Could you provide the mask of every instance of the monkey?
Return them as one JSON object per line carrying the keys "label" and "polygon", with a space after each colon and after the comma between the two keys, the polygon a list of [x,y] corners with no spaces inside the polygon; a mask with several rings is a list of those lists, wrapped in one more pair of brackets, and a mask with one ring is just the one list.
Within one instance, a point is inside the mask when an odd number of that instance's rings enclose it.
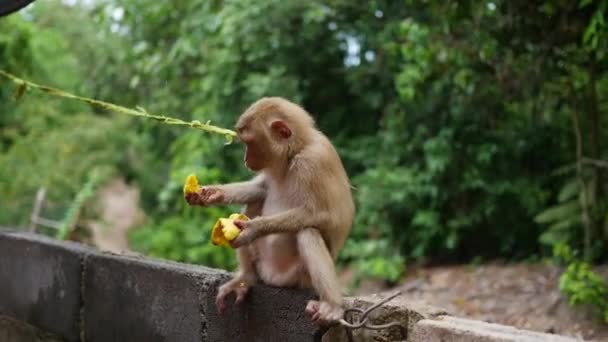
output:
{"label": "monkey", "polygon": [[252,219],[234,221],[242,231],[231,244],[236,249],[239,266],[233,279],[220,286],[216,298],[218,312],[223,313],[225,308],[224,299],[230,293],[235,293],[237,305],[243,301],[250,287],[258,280],[271,286],[284,287],[315,288],[320,300],[310,300],[304,309],[311,320],[318,325],[332,324],[343,317],[342,295],[335,269],[335,260],[351,230],[355,212],[350,182],[339,155],[330,140],[318,129],[312,116],[299,105],[279,97],[264,97],[253,103],[241,114],[235,126],[238,138],[245,145],[244,160],[245,167],[257,174],[250,180],[236,183],[200,186],[198,192],[185,196],[189,205],[202,205],[243,204],[245,214]]}

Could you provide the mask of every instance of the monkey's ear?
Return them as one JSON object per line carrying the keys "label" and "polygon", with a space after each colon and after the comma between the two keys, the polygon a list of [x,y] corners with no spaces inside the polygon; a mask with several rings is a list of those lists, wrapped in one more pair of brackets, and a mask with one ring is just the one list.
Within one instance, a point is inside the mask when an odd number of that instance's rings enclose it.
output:
{"label": "monkey's ear", "polygon": [[291,130],[284,121],[280,120],[276,120],[271,123],[271,128],[273,132],[282,138],[285,139],[289,138],[292,134]]}

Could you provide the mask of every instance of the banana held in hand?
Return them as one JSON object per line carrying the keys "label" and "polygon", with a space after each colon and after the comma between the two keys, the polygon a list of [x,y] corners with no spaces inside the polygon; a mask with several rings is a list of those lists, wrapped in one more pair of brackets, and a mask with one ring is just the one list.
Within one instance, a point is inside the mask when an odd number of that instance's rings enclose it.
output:
{"label": "banana held in hand", "polygon": [[195,175],[194,174],[190,174],[187,178],[184,185],[183,189],[184,195],[191,193],[195,193],[198,192],[199,188],[199,184],[197,179]]}
{"label": "banana held in hand", "polygon": [[234,240],[240,234],[241,230],[234,223],[235,220],[248,220],[249,218],[243,214],[238,213],[234,213],[227,218],[219,218],[213,228],[211,238],[213,244],[220,246],[230,246],[230,241]]}

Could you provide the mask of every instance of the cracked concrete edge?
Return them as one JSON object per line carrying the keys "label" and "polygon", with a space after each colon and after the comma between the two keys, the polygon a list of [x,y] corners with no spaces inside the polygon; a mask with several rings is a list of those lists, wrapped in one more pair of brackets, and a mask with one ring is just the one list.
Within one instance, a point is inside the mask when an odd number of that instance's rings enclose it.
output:
{"label": "cracked concrete edge", "polygon": [[[374,340],[393,341],[406,340],[410,342],[446,341],[457,342],[573,342],[579,340],[566,336],[543,333],[520,329],[514,327],[452,316],[445,310],[425,303],[402,299],[399,296],[376,310],[370,315],[370,321],[374,324],[383,324],[391,322],[399,322],[407,328],[407,336],[402,336],[396,331],[374,331],[363,329],[353,330],[354,341],[370,341]],[[344,300],[346,308],[358,308],[365,309],[387,297],[390,294],[383,294],[358,297],[348,297]],[[324,337],[323,341],[330,342],[343,342],[349,341],[343,327],[333,327]]]}
{"label": "cracked concrete edge", "polygon": [[418,322],[411,333],[408,341],[413,342],[438,341],[469,342],[573,342],[578,340],[570,337],[559,335],[543,333],[520,329],[514,327],[469,319],[450,316],[440,316],[433,319],[425,319]]}
{"label": "cracked concrete edge", "polygon": [[[452,341],[489,342],[500,342],[504,341],[513,342],[517,341],[528,342],[536,341],[541,342],[572,342],[577,340],[567,336],[537,332],[494,323],[489,323],[477,320],[452,316],[450,312],[428,304],[404,299],[398,297],[385,305],[394,310],[405,309],[408,313],[408,341],[413,342],[441,341],[446,340]],[[374,303],[385,297],[372,295],[364,297],[366,301]]]}
{"label": "cracked concrete edge", "polygon": [[[208,341],[210,333],[209,330],[213,328],[213,322],[208,322],[207,318],[211,316],[210,310],[214,309],[208,304],[213,301],[218,287],[224,282],[230,279],[231,275],[230,273],[222,270],[218,270],[218,276],[211,278],[198,278],[197,285],[199,289],[198,293],[199,311],[200,321],[201,319],[200,335],[201,341]],[[207,289],[214,289],[210,291]]]}
{"label": "cracked concrete edge", "polygon": [[85,310],[84,293],[85,295],[84,281],[86,274],[86,259],[89,253],[81,255],[80,262],[81,266],[79,294],[79,319],[78,323],[79,335],[80,341],[85,341]]}

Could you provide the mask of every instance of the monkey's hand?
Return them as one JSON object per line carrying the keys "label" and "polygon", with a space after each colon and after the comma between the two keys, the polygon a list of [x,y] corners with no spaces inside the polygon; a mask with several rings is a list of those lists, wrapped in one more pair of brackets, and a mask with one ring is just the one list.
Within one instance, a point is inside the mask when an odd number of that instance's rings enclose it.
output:
{"label": "monkey's hand", "polygon": [[256,225],[256,219],[248,221],[240,220],[235,220],[234,224],[241,229],[240,234],[230,243],[233,248],[238,248],[249,244],[259,237],[261,232],[259,230]]}
{"label": "monkey's hand", "polygon": [[305,311],[313,322],[318,325],[327,325],[338,322],[339,320],[343,318],[344,312],[343,308],[339,305],[326,302],[322,301],[310,300],[307,304]]}
{"label": "monkey's hand", "polygon": [[244,300],[247,293],[254,280],[244,276],[238,276],[219,287],[215,302],[218,313],[223,314],[226,308],[225,303],[225,297],[234,292],[236,296],[235,304],[240,304]]}
{"label": "monkey's hand", "polygon": [[191,205],[197,205],[204,206],[218,203],[222,202],[224,197],[224,193],[222,189],[211,187],[207,187],[201,186],[197,192],[188,193],[184,195],[187,202]]}

